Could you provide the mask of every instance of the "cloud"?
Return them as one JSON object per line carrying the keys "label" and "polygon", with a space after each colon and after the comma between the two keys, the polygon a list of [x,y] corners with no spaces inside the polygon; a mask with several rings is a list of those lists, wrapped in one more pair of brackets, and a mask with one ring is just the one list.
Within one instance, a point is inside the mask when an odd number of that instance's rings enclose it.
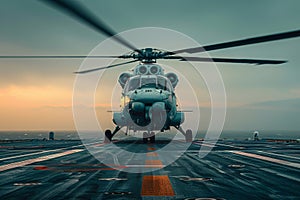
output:
{"label": "cloud", "polygon": [[289,92],[294,95],[300,96],[300,88],[296,88],[294,89],[290,89]]}
{"label": "cloud", "polygon": [[281,110],[295,112],[299,112],[300,110],[300,98],[293,98],[291,99],[275,100],[259,102],[258,103],[254,103],[242,106],[240,107],[247,108],[263,110],[275,110],[279,111]]}
{"label": "cloud", "polygon": [[65,110],[68,109],[72,109],[72,105],[46,105],[41,107],[38,109],[43,109],[58,110],[63,110],[61,109]]}

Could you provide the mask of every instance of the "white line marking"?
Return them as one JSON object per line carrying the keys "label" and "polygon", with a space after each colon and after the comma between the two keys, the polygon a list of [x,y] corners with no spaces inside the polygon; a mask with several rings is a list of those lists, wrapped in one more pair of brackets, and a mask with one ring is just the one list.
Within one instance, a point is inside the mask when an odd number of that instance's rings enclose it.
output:
{"label": "white line marking", "polygon": [[120,165],[118,158],[116,155],[113,155],[114,163],[116,165]]}
{"label": "white line marking", "polygon": [[213,148],[217,146],[215,145],[207,144],[203,144],[203,142],[201,145],[199,144],[201,146],[205,146]]}
{"label": "white line marking", "polygon": [[214,145],[213,145],[205,143],[194,142],[194,144],[198,145],[199,146],[204,146],[211,147],[212,148],[216,146]]}
{"label": "white line marking", "polygon": [[[77,148],[85,145],[82,144],[80,145],[73,146],[61,148],[52,150],[46,150],[38,152],[33,153],[25,154],[14,156],[2,158],[0,158],[0,161],[13,159],[16,158],[24,157],[34,155],[41,154],[49,152],[64,150],[71,148]],[[90,143],[86,145],[92,145],[96,143]]]}
{"label": "white line marking", "polygon": [[17,186],[27,186],[38,185],[42,185],[42,183],[38,182],[34,183],[36,182],[31,182],[33,183],[15,183],[12,185]]}
{"label": "white line marking", "polygon": [[265,154],[267,154],[277,156],[289,158],[294,159],[300,160],[300,158],[298,157],[291,156],[280,154],[273,153],[262,151],[257,151]]}
{"label": "white line marking", "polygon": [[269,157],[259,155],[255,154],[249,153],[238,151],[229,151],[236,154],[245,156],[258,159],[271,162],[279,164],[288,166],[298,168],[300,168],[300,164],[298,163],[294,163],[287,161],[282,160]]}
{"label": "white line marking", "polygon": [[19,155],[15,156],[8,157],[4,158],[1,158],[0,161],[12,159],[17,158],[29,156],[39,154],[50,152],[61,150],[64,150],[62,149],[56,149],[52,150],[47,150],[39,152],[32,153]]}
{"label": "white line marking", "polygon": [[[216,143],[215,145],[219,146],[223,146],[228,147],[240,149],[244,149],[244,147],[235,146],[231,145],[222,144]],[[210,142],[209,144],[211,144]]]}
{"label": "white line marking", "polygon": [[244,149],[244,147],[242,147],[230,145],[215,143],[215,144],[205,141],[203,142],[194,142],[194,144],[196,144],[202,146],[200,145],[211,147],[222,146],[234,148],[240,149]]}
{"label": "white line marking", "polygon": [[84,149],[73,149],[75,150],[71,150],[60,153],[53,154],[45,156],[44,156],[37,158],[30,159],[18,162],[16,162],[0,166],[0,172],[19,167],[22,167],[26,165],[32,164],[38,162],[44,161],[68,155],[79,152],[84,151]]}
{"label": "white line marking", "polygon": [[274,175],[283,177],[289,179],[299,182],[300,182],[300,178],[299,180],[297,177],[286,175],[288,174],[279,173],[281,172],[276,171],[266,168],[260,168],[260,170],[274,174]]}

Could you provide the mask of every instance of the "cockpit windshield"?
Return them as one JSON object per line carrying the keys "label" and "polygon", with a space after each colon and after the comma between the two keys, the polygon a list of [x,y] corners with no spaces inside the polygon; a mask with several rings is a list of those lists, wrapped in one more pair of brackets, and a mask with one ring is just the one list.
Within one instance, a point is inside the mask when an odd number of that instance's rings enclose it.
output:
{"label": "cockpit windshield", "polygon": [[151,77],[151,78],[146,76],[145,77],[141,77],[141,86],[139,87],[144,88],[156,88],[157,81],[156,77]]}
{"label": "cockpit windshield", "polygon": [[135,76],[137,77],[133,77],[128,81],[127,82],[124,88],[124,91],[127,92],[132,91],[137,89],[146,88],[154,88],[163,90],[172,91],[173,89],[173,88],[170,82],[166,77],[162,76]]}
{"label": "cockpit windshield", "polygon": [[172,91],[173,88],[172,87],[169,82],[169,80],[165,77],[158,76],[157,81],[157,88],[160,89],[165,90]]}
{"label": "cockpit windshield", "polygon": [[131,91],[139,88],[140,86],[140,77],[137,77],[130,79],[127,83],[125,87],[125,88],[127,91]]}

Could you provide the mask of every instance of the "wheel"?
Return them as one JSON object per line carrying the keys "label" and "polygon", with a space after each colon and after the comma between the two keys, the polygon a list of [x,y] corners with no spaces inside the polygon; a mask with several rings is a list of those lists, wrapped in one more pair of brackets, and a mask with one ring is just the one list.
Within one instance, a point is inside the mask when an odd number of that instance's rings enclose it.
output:
{"label": "wheel", "polygon": [[143,132],[143,143],[147,143],[148,141],[148,133],[147,132]]}
{"label": "wheel", "polygon": [[192,130],[188,129],[186,132],[185,136],[186,142],[192,142]]}
{"label": "wheel", "polygon": [[105,136],[104,143],[110,143],[112,139],[112,135],[111,130],[107,129],[105,132]]}
{"label": "wheel", "polygon": [[155,133],[153,132],[151,132],[150,141],[150,143],[155,143]]}

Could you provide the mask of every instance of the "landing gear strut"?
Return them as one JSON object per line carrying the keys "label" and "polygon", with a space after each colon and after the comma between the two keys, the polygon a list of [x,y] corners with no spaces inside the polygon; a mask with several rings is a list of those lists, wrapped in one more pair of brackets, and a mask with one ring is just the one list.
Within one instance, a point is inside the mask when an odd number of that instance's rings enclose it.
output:
{"label": "landing gear strut", "polygon": [[105,132],[105,136],[104,143],[110,143],[113,137],[122,127],[118,126],[117,125],[115,129],[112,133],[111,130],[107,129]]}
{"label": "landing gear strut", "polygon": [[192,137],[192,130],[191,129],[187,129],[186,132],[183,130],[181,126],[175,126],[175,128],[181,132],[185,137],[186,142],[188,143],[192,142],[193,138]]}
{"label": "landing gear strut", "polygon": [[152,132],[150,134],[150,143],[155,143],[155,134],[156,133]]}
{"label": "landing gear strut", "polygon": [[105,136],[104,143],[110,143],[112,139],[112,135],[111,130],[107,129],[105,132]]}
{"label": "landing gear strut", "polygon": [[147,132],[143,132],[143,143],[147,143],[148,141],[148,133]]}

